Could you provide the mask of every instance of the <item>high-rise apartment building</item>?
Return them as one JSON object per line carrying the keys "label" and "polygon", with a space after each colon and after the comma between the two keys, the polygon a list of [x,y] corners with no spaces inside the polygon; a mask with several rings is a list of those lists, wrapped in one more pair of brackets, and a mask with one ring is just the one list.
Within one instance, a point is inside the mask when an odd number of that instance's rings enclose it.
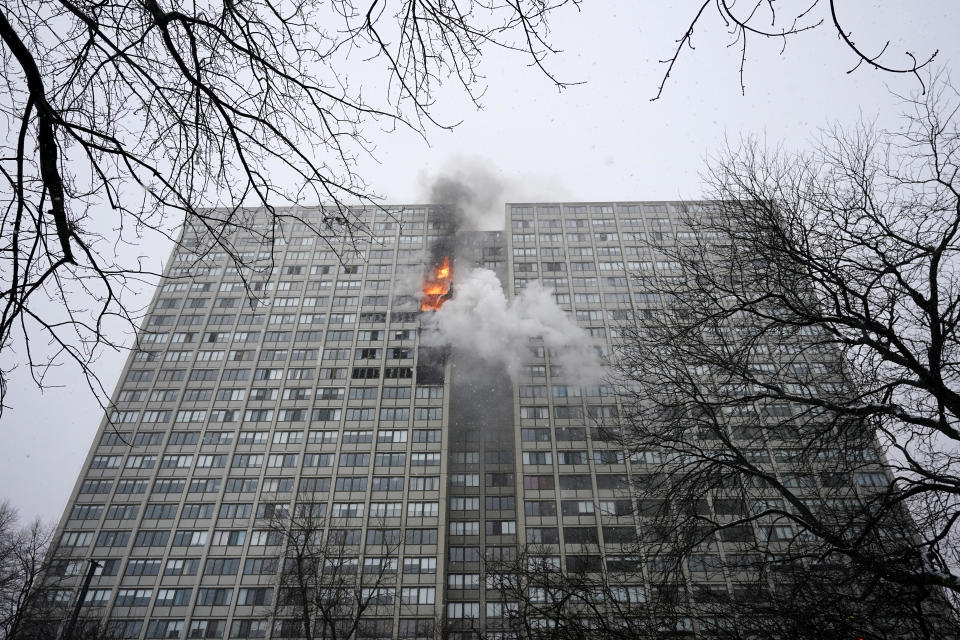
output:
{"label": "high-rise apartment building", "polygon": [[[665,202],[507,204],[505,232],[456,231],[447,206],[393,206],[364,212],[373,237],[360,255],[338,254],[294,223],[285,229],[270,278],[247,274],[254,301],[225,254],[212,253],[200,262],[183,247],[173,254],[113,398],[114,412],[101,426],[56,535],[56,572],[64,577],[58,599],[67,603],[77,596],[88,558],[101,564],[84,601],[84,616],[109,618],[113,631],[126,638],[297,638],[303,623],[277,606],[279,565],[285,542],[275,531],[276,520],[309,513],[338,554],[328,560],[344,573],[365,577],[365,609],[356,636],[366,638],[472,637],[479,628],[497,634],[511,604],[483,583],[481,564],[511,558],[523,543],[548,548],[571,563],[622,557],[639,532],[627,490],[633,463],[599,425],[618,414],[617,398],[609,385],[576,385],[539,342],[530,341],[521,371],[513,380],[497,365],[468,352],[422,345],[419,287],[444,256],[452,257],[455,293],[457,273],[473,267],[492,269],[510,299],[536,279],[552,289],[554,299],[603,349],[621,323],[653,304],[627,274],[671,268],[651,262],[643,241],[670,233],[681,206]],[[250,256],[267,249],[250,244]]]}

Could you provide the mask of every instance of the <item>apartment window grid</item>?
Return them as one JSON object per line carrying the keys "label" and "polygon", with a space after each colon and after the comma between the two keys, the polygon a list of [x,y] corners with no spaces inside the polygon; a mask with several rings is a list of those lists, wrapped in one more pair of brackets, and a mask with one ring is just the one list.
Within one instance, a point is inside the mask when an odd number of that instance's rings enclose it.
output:
{"label": "apartment window grid", "polygon": [[[633,562],[625,551],[642,531],[643,513],[624,506],[627,482],[648,476],[663,454],[649,451],[628,459],[594,424],[618,409],[611,389],[575,387],[552,363],[544,346],[531,344],[528,375],[515,386],[515,449],[479,440],[451,450],[449,476],[443,473],[440,452],[447,439],[449,386],[425,391],[410,378],[383,375],[400,360],[415,360],[418,327],[406,301],[379,304],[393,282],[423,268],[417,241],[401,239],[399,226],[377,212],[370,220],[377,237],[366,262],[342,265],[331,251],[292,240],[279,250],[274,285],[258,287],[263,299],[250,306],[229,269],[211,268],[187,282],[167,282],[159,289],[141,341],[145,350],[132,355],[116,392],[113,426],[104,425],[58,535],[74,587],[82,573],[80,559],[91,555],[104,561],[92,603],[139,633],[184,633],[206,621],[221,629],[267,624],[231,607],[262,596],[263,575],[245,572],[246,562],[270,549],[265,531],[255,519],[294,510],[298,491],[318,516],[349,518],[359,541],[399,518],[405,531],[398,559],[403,583],[437,587],[446,595],[427,605],[454,622],[495,621],[505,608],[457,582],[452,590],[445,575],[472,575],[482,555],[501,556],[526,541],[546,545],[566,568],[595,571],[603,548],[608,569]],[[507,291],[514,295],[535,278],[554,288],[558,304],[607,348],[617,337],[618,312],[658,305],[643,288],[643,277],[671,277],[672,264],[642,249],[650,238],[660,241],[685,233],[675,220],[681,206],[663,203],[508,204],[507,227],[496,242],[504,249],[480,254],[475,263],[500,265]],[[164,575],[198,582],[208,569],[221,584],[190,593],[160,594]],[[774,443],[762,453],[787,482],[805,482],[789,475],[790,451]],[[404,226],[403,237],[435,235],[424,207]],[[418,629],[421,621],[398,607],[389,619],[401,629]],[[134,576],[145,593],[119,595],[119,583]],[[867,492],[884,479],[864,473],[853,489]],[[454,500],[477,499],[467,511],[447,511]],[[749,506],[713,502],[711,508],[726,514]],[[772,529],[752,533],[778,539],[791,533]],[[374,378],[352,375],[357,366],[378,372]],[[167,269],[172,275],[185,262],[174,258]],[[361,544],[357,559],[362,565],[368,557]],[[137,557],[143,547],[158,557]]]}
{"label": "apartment window grid", "polygon": [[[439,496],[439,482],[423,482],[423,471],[435,471],[432,451],[440,452],[442,437],[391,437],[386,445],[379,437],[345,444],[346,411],[377,407],[381,379],[352,381],[347,375],[320,379],[323,334],[301,334],[302,324],[318,325],[332,343],[348,347],[347,369],[362,349],[376,344],[373,363],[381,372],[394,356],[412,358],[417,342],[413,313],[394,323],[390,313],[363,315],[342,313],[330,296],[317,298],[315,291],[363,290],[367,278],[374,278],[378,291],[422,259],[412,257],[406,266],[398,253],[373,255],[366,276],[362,266],[339,269],[334,255],[304,256],[299,243],[291,242],[279,253],[273,287],[262,287],[263,300],[252,309],[232,302],[236,279],[224,268],[202,269],[193,282],[162,285],[146,328],[150,354],[133,356],[116,395],[117,414],[111,416],[122,432],[104,431],[85,476],[95,492],[80,491],[73,511],[90,524],[98,506],[85,502],[92,498],[115,502],[132,499],[136,505],[109,504],[112,514],[117,506],[142,508],[153,518],[140,531],[116,530],[113,521],[101,520],[98,531],[76,531],[74,517],[65,519],[65,549],[81,551],[78,543],[101,536],[113,551],[148,545],[165,555],[155,562],[124,561],[120,575],[137,575],[148,582],[165,574],[166,559],[188,550],[201,552],[197,567],[183,569],[174,557],[171,571],[192,575],[210,571],[233,584],[202,592],[193,619],[228,606],[246,588],[247,578],[214,554],[221,548],[245,555],[263,539],[248,515],[266,504],[290,509],[293,493],[318,472],[307,464],[328,456],[337,461],[323,469],[329,479],[359,472],[367,487],[361,496],[378,487],[378,473],[368,467],[338,468],[341,450],[368,463],[385,454],[404,462],[400,478],[401,513],[411,509],[422,531],[441,528],[434,499]],[[395,408],[389,424],[390,434],[413,433],[415,407],[427,423],[442,420],[444,393],[397,393],[412,386],[410,379],[390,381],[389,407]],[[183,524],[187,520],[198,528],[171,531],[169,547],[146,528],[164,522]],[[177,634],[183,627],[144,615],[143,630]],[[333,422],[312,420],[313,395],[319,407],[336,407],[341,411]],[[437,541],[434,533],[429,544],[415,545],[417,557],[436,563]],[[183,305],[160,301],[197,294],[207,295],[215,303]],[[248,529],[221,529],[222,518],[233,520],[242,515]],[[337,498],[329,482],[312,485],[330,488],[320,498],[326,503]],[[146,587],[136,600],[137,607],[150,607]],[[114,595],[113,616],[130,599]],[[166,592],[153,608],[169,606]],[[220,505],[221,519],[205,506]],[[180,593],[176,605],[191,609]],[[424,463],[411,472],[407,460]],[[345,394],[344,390],[357,389],[375,393]],[[125,493],[116,495],[113,490],[122,483]],[[103,576],[97,580],[105,584],[117,581]],[[95,554],[108,549],[94,543]],[[170,271],[183,262],[174,257]]]}
{"label": "apartment window grid", "polygon": [[[601,549],[609,571],[632,562],[623,550],[642,537],[643,510],[636,511],[624,490],[629,482],[652,478],[653,466],[664,461],[662,452],[650,452],[630,458],[600,437],[583,419],[594,403],[613,405],[611,397],[604,399],[602,392],[589,399],[586,389],[575,397],[543,347],[533,347],[527,375],[518,385],[518,429],[521,436],[517,456],[522,469],[523,528],[525,541],[552,551],[568,570],[601,571]],[[661,301],[644,288],[644,278],[676,278],[676,264],[647,248],[648,242],[659,243],[691,239],[678,219],[688,205],[657,203],[620,204],[529,207],[520,212],[522,223],[514,225],[509,255],[527,266],[510,272],[516,294],[536,278],[553,288],[556,301],[583,327],[610,346],[617,334],[618,311],[654,309]],[[791,487],[824,480],[790,472],[791,452],[773,440],[758,452]],[[721,517],[733,517],[747,509],[768,508],[776,504],[746,505],[720,499],[703,504]],[[796,531],[757,527],[737,534],[789,540]],[[815,371],[825,366],[792,354],[796,365]],[[569,273],[556,275],[555,261],[566,259]],[[853,483],[868,487],[874,478],[855,478]],[[558,221],[565,231],[561,242],[554,236]],[[600,296],[582,295],[591,292],[600,290]],[[729,548],[721,538],[719,550]],[[737,586],[722,584],[723,590]]]}

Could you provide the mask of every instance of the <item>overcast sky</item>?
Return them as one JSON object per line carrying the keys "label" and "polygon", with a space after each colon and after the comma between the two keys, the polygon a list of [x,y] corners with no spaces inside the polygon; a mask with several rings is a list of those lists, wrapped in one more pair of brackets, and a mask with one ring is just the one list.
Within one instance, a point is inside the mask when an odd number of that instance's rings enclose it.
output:
{"label": "overcast sky", "polygon": [[[831,30],[824,28],[791,39],[780,56],[780,42],[750,41],[745,67],[746,94],[742,96],[738,74],[740,55],[717,18],[709,14],[694,41],[696,49],[684,51],[661,100],[651,102],[665,68],[657,61],[668,57],[699,3],[585,1],[581,11],[565,11],[553,23],[554,43],[564,51],[549,63],[563,80],[586,82],[561,92],[518,57],[497,53],[482,63],[488,86],[480,112],[472,109],[459,96],[443,94],[435,115],[445,122],[464,121],[452,131],[429,130],[429,145],[413,134],[367,132],[377,146],[376,160],[365,159],[359,168],[374,190],[393,202],[423,201],[429,177],[452,168],[481,167],[503,179],[503,201],[556,200],[640,200],[696,198],[702,193],[698,176],[707,157],[727,138],[753,133],[791,149],[802,149],[823,125],[853,123],[860,117],[890,128],[896,126],[900,102],[890,92],[908,93],[919,87],[914,78],[884,74],[865,68],[846,74],[856,61]],[[59,518],[100,421],[99,408],[81,381],[65,368],[50,377],[61,386],[39,394],[21,369],[14,373],[2,422],[4,444],[0,457],[0,498],[10,499],[26,517]],[[890,39],[888,60],[901,62],[904,49],[923,57],[939,48],[938,65],[949,70],[960,58],[960,10],[955,1],[933,2],[842,3],[846,24],[861,47],[874,52]],[[126,354],[113,354],[98,362],[99,373],[111,386],[122,367]],[[149,247],[150,255],[167,256],[169,246]],[[13,363],[8,352],[1,360],[5,368]]]}

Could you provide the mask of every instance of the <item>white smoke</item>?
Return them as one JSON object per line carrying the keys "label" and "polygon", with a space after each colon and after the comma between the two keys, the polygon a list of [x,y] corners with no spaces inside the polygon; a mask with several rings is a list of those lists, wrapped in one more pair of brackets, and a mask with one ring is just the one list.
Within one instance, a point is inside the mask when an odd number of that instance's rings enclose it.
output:
{"label": "white smoke", "polygon": [[531,283],[513,301],[508,301],[494,272],[484,269],[476,269],[456,278],[453,298],[445,303],[440,310],[424,318],[423,323],[430,329],[422,332],[422,341],[431,346],[449,345],[457,349],[468,350],[489,362],[503,364],[512,377],[516,378],[525,362],[529,362],[531,339],[542,338],[544,347],[551,353],[550,363],[562,367],[566,378],[577,384],[596,384],[604,377],[604,368],[591,337],[556,304],[549,289],[536,282]]}

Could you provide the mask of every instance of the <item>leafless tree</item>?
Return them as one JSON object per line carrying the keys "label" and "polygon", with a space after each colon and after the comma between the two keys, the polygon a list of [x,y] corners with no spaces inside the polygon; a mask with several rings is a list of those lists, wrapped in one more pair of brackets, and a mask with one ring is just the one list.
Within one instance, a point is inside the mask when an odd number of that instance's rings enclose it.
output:
{"label": "leafless tree", "polygon": [[[41,386],[49,366],[66,361],[78,364],[95,392],[103,391],[88,367],[103,347],[118,347],[124,340],[118,331],[136,321],[137,310],[127,304],[140,279],[155,280],[151,264],[136,256],[145,237],[165,237],[176,242],[181,223],[203,233],[202,241],[188,248],[202,258],[212,252],[224,253],[228,263],[244,269],[253,261],[234,245],[232,231],[252,225],[246,207],[264,207],[272,214],[270,224],[256,229],[256,236],[271,247],[284,221],[301,223],[337,251],[369,232],[351,205],[378,202],[355,168],[358,157],[372,152],[376,140],[365,131],[404,128],[425,136],[432,128],[453,126],[432,115],[438,90],[445,82],[462,90],[477,105],[485,90],[480,62],[491,48],[515,51],[559,88],[567,86],[546,67],[550,53],[548,19],[561,7],[578,5],[578,0],[524,0],[502,3],[413,0],[315,3],[290,0],[172,3],[161,0],[126,0],[116,3],[67,0],[40,3],[16,0],[0,8],[4,79],[0,107],[6,129],[0,167],[6,187],[0,227],[0,349],[23,348],[18,358]],[[320,216],[306,214],[299,206],[322,207]],[[7,376],[0,374],[0,401]]]}
{"label": "leafless tree", "polygon": [[[364,627],[386,617],[391,621],[391,634],[394,608],[397,597],[398,552],[401,545],[400,528],[370,526],[365,546],[360,526],[351,523],[351,518],[327,517],[326,502],[312,502],[301,498],[292,513],[277,513],[271,521],[271,533],[282,550],[277,575],[277,596],[272,613],[275,631],[283,637],[302,637],[308,640],[346,640],[367,635]],[[379,534],[382,539],[372,539]]]}
{"label": "leafless tree", "polygon": [[794,617],[792,637],[855,631],[863,637],[936,637],[952,627],[960,590],[958,524],[960,513],[960,409],[958,323],[960,319],[960,181],[960,138],[955,117],[959,95],[946,81],[934,78],[926,95],[906,100],[902,129],[881,133],[868,126],[827,132],[814,152],[798,154],[766,150],[754,139],[730,148],[713,162],[707,178],[713,192],[712,205],[691,205],[681,225],[655,222],[650,256],[634,274],[634,285],[654,303],[623,331],[618,353],[626,417],[619,427],[635,462],[640,518],[675,571],[687,576],[711,568],[717,572],[717,592],[733,591],[741,621],[770,625],[771,611]]}
{"label": "leafless tree", "polygon": [[487,594],[495,592],[502,598],[504,626],[522,639],[554,638],[575,639],[592,637],[618,639],[663,637],[676,628],[677,620],[676,604],[665,589],[652,594],[645,583],[641,562],[634,548],[629,554],[603,558],[599,552],[587,555],[569,555],[563,559],[547,546],[528,545],[521,548],[514,559],[485,563]]}
{"label": "leafless tree", "polygon": [[46,594],[41,587],[44,568],[44,560],[49,542],[49,532],[38,520],[25,527],[19,527],[17,511],[7,502],[0,504],[0,638],[11,638],[26,637],[36,625],[38,616],[48,606]]}
{"label": "leafless tree", "polygon": [[668,58],[661,60],[666,68],[654,100],[659,99],[684,49],[694,49],[694,37],[698,31],[707,28],[705,24],[711,16],[716,17],[727,31],[730,37],[729,46],[738,49],[740,53],[739,72],[741,91],[745,93],[744,72],[747,56],[747,43],[758,41],[774,41],[781,44],[781,53],[787,47],[787,42],[810,31],[827,29],[835,32],[837,37],[852,54],[852,66],[846,73],[851,73],[862,67],[869,68],[891,74],[911,74],[922,84],[921,70],[927,68],[939,54],[936,49],[919,56],[908,50],[898,54],[889,52],[890,40],[876,46],[866,45],[857,38],[852,27],[858,15],[848,7],[838,6],[837,0],[807,0],[803,2],[778,3],[772,0],[751,0],[744,2],[725,0],[704,0],[691,9],[692,14],[685,30],[676,42],[676,47]]}
{"label": "leafless tree", "polygon": [[[561,638],[573,640],[583,638],[624,639],[629,638],[700,637],[732,640],[790,638],[816,639],[825,637],[900,638],[933,638],[950,629],[949,621],[931,616],[930,608],[907,590],[874,585],[851,600],[849,571],[823,564],[810,576],[806,568],[764,560],[754,545],[739,544],[722,559],[717,545],[700,538],[687,556],[677,555],[681,548],[675,541],[659,543],[648,540],[632,549],[629,555],[596,555],[596,566],[582,566],[581,556],[563,560],[553,551],[529,547],[521,551],[517,561],[496,563],[485,566],[488,603],[493,592],[503,600],[503,627],[522,639]],[[501,628],[492,625],[488,614],[488,636],[496,638]],[[682,519],[675,519],[678,533],[687,530]]]}
{"label": "leafless tree", "polygon": [[[63,623],[70,615],[73,604],[70,597],[74,590],[62,588],[61,577],[51,570],[51,558],[49,554],[51,529],[36,520],[23,527],[19,524],[17,511],[8,502],[0,503],[0,638],[7,640],[45,640],[57,637]],[[78,621],[76,636],[96,640],[105,640],[110,637],[103,621],[95,617],[83,616]]]}

